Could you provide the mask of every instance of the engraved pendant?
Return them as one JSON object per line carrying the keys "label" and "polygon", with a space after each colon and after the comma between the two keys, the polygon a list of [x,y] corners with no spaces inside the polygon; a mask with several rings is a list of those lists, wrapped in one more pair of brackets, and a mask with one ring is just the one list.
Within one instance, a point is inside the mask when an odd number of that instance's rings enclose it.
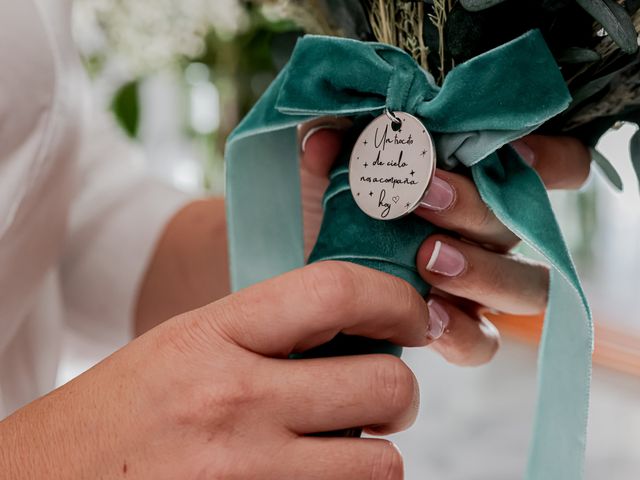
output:
{"label": "engraved pendant", "polygon": [[435,148],[430,134],[417,118],[406,113],[386,111],[368,125],[360,135],[352,151],[349,167],[349,181],[352,194],[359,208],[372,218],[383,220],[393,220],[408,214],[418,207],[432,179],[436,165]]}

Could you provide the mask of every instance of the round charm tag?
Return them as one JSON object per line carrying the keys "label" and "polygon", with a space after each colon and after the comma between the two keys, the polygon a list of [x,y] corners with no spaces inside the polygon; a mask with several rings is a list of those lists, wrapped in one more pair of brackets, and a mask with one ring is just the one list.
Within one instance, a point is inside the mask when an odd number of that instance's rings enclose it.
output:
{"label": "round charm tag", "polygon": [[360,135],[352,151],[349,167],[349,181],[352,194],[358,206],[369,216],[381,220],[392,220],[403,216],[413,211],[418,206],[426,191],[435,170],[436,162],[434,144],[427,130],[417,118],[404,112],[387,112],[372,121]]}

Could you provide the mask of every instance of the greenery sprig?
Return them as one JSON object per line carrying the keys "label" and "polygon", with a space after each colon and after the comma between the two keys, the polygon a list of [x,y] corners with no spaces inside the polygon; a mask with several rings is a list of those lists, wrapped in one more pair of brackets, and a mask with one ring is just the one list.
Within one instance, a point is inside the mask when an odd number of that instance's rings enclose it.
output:
{"label": "greenery sprig", "polygon": [[537,28],[542,32],[560,67],[574,98],[574,103],[566,114],[549,124],[552,131],[585,130],[587,135],[596,136],[604,127],[603,117],[620,116],[635,121],[636,106],[640,122],[640,76],[638,64],[638,32],[640,28],[640,0],[329,0],[268,0],[289,7],[289,11],[311,32],[384,42],[401,48],[407,52],[441,84],[449,71],[456,65],[519,36],[530,29]]}

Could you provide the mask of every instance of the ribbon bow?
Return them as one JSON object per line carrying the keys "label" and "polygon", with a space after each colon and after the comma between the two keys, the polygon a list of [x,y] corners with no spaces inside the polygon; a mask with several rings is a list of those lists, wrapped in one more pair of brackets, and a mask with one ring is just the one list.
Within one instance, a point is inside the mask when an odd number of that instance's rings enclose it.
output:
{"label": "ribbon bow", "polygon": [[249,114],[232,133],[227,144],[227,200],[231,274],[234,290],[304,265],[296,129],[299,123],[326,115],[354,115],[380,112],[384,109],[405,111],[418,117],[433,134],[441,166],[462,163],[469,168],[482,198],[503,223],[548,260],[551,266],[549,301],[540,349],[538,404],[526,478],[540,480],[568,480],[582,478],[591,364],[592,336],[591,313],[544,188],[536,172],[524,164],[513,150],[505,147],[498,156],[495,150],[528,133],[567,107],[571,99],[561,74],[539,31],[533,31],[455,67],[447,76],[441,89],[405,52],[391,46],[330,37],[306,36],[298,42],[290,61]]}
{"label": "ribbon bow", "polygon": [[315,117],[323,115],[349,115],[380,111],[384,109],[404,111],[423,119],[429,130],[435,134],[439,159],[449,165],[458,161],[471,166],[504,144],[528,133],[567,107],[571,99],[564,80],[539,32],[534,30],[517,39],[458,66],[447,75],[443,87],[439,88],[428,73],[419,67],[412,57],[396,47],[377,43],[367,43],[330,37],[307,36],[300,40],[284,73],[275,106],[280,114]]}

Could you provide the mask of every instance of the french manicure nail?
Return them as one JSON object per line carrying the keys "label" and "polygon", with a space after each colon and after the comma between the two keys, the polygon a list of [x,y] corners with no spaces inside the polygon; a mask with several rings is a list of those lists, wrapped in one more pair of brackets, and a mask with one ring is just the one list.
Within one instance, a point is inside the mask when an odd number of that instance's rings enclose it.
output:
{"label": "french manicure nail", "polygon": [[460,251],[454,247],[440,241],[436,241],[430,258],[426,266],[426,270],[449,277],[454,277],[460,275],[466,267],[466,259]]}
{"label": "french manicure nail", "polygon": [[425,195],[421,201],[420,206],[427,209],[435,211],[442,211],[447,209],[453,204],[455,197],[455,192],[450,184],[444,180],[436,176],[434,176],[430,185]]}
{"label": "french manicure nail", "polygon": [[523,160],[526,163],[531,166],[535,165],[536,157],[534,152],[524,140],[520,139],[510,143],[512,147],[513,147]]}
{"label": "french manicure nail", "polygon": [[449,314],[439,302],[432,298],[427,303],[429,314],[429,323],[427,337],[431,340],[437,340],[446,332],[449,322]]}
{"label": "french manicure nail", "polygon": [[312,128],[307,131],[303,138],[301,142],[301,149],[304,154],[307,142],[312,136],[322,130],[338,130],[337,126],[329,124],[319,125]]}

